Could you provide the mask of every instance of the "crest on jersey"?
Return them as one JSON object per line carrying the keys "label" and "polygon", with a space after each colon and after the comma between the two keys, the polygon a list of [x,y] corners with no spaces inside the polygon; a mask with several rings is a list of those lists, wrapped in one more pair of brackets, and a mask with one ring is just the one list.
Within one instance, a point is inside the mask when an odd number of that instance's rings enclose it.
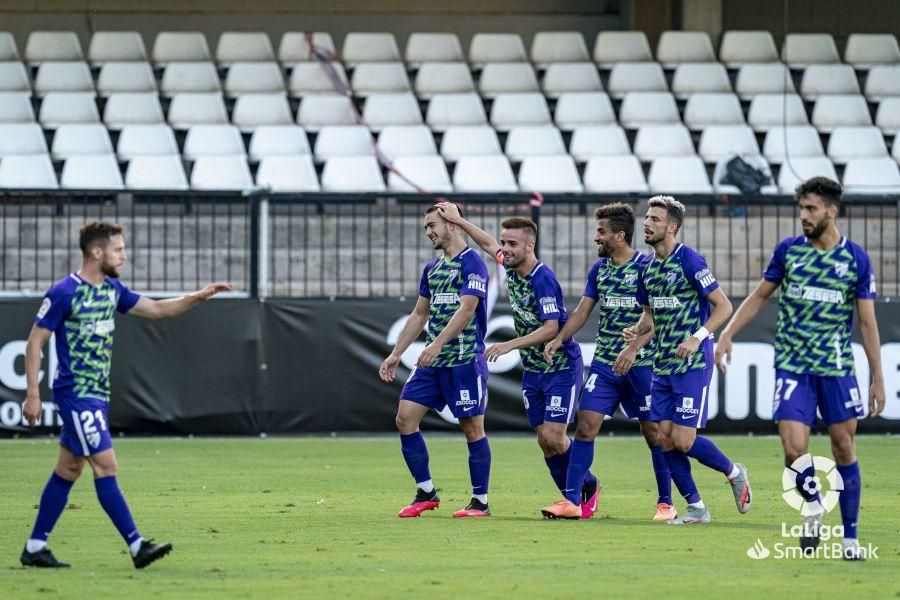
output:
{"label": "crest on jersey", "polygon": [[834,266],[835,273],[838,278],[844,278],[847,274],[849,268],[849,264],[845,262],[837,263]]}
{"label": "crest on jersey", "polygon": [[629,286],[634,284],[636,280],[636,273],[629,273],[624,276],[624,283]]}
{"label": "crest on jersey", "polygon": [[676,281],[677,277],[677,273],[675,271],[671,271],[673,272],[669,272],[666,276],[666,279],[669,285],[673,285]]}

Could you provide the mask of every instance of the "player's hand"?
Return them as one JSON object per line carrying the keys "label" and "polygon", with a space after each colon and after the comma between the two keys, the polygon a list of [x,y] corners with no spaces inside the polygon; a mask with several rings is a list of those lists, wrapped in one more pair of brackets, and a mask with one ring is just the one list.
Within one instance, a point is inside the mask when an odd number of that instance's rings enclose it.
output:
{"label": "player's hand", "polygon": [[614,373],[621,376],[626,374],[630,369],[637,356],[637,351],[628,347],[627,347],[619,353],[613,366]]}
{"label": "player's hand", "polygon": [[449,222],[457,224],[461,223],[463,219],[460,214],[458,207],[453,203],[445,200],[436,204],[440,216]]}
{"label": "player's hand", "polygon": [[715,363],[720,372],[724,374],[726,371],[726,365],[730,365],[731,361],[731,356],[733,349],[733,344],[730,337],[722,335],[717,341],[715,351]]}
{"label": "player's hand", "polygon": [[885,392],[883,379],[879,378],[873,378],[870,388],[869,395],[869,417],[877,417],[885,408]]}
{"label": "player's hand", "polygon": [[417,361],[417,367],[422,368],[430,367],[434,362],[441,351],[442,345],[435,344],[437,342],[432,342],[424,348]]}
{"label": "player's hand", "polygon": [[216,282],[208,285],[196,293],[201,300],[205,301],[211,298],[215,295],[219,293],[232,290],[232,283]]}
{"label": "player's hand", "polygon": [[494,362],[501,356],[505,355],[513,349],[511,343],[507,342],[492,345],[485,350],[484,356],[488,362]]}
{"label": "player's hand", "polygon": [[23,413],[29,425],[33,427],[40,422],[42,411],[42,406],[39,393],[36,391],[32,392],[28,391],[23,407]]}
{"label": "player's hand", "polygon": [[623,337],[626,343],[630,343],[629,344],[638,338],[640,334],[636,325],[634,326],[623,329]]}
{"label": "player's hand", "polygon": [[696,352],[699,348],[701,342],[698,338],[691,336],[680,344],[676,350],[676,356],[680,358],[686,359]]}
{"label": "player's hand", "polygon": [[396,370],[400,361],[400,357],[393,354],[391,354],[383,361],[379,369],[379,375],[382,381],[387,382],[394,382]]}
{"label": "player's hand", "polygon": [[559,338],[554,338],[547,343],[544,348],[543,353],[543,358],[549,365],[553,365],[553,355],[558,351],[562,344],[563,340]]}

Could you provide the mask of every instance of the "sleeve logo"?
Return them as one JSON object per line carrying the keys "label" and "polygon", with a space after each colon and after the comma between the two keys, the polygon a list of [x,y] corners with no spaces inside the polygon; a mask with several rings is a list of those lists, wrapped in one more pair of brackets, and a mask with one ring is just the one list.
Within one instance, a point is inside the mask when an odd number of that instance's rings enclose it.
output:
{"label": "sleeve logo", "polygon": [[872,294],[876,294],[876,281],[874,273],[870,275],[869,292]]}
{"label": "sleeve logo", "polygon": [[37,318],[40,319],[44,318],[49,311],[51,307],[52,303],[49,298],[44,298],[44,299],[37,313]]}
{"label": "sleeve logo", "polygon": [[474,290],[486,293],[486,288],[487,278],[486,278],[474,273],[468,275],[468,283],[467,285],[468,289]]}
{"label": "sleeve logo", "polygon": [[710,286],[716,281],[714,277],[708,268],[698,271],[695,275],[695,279],[700,282],[701,287],[705,288]]}
{"label": "sleeve logo", "polygon": [[554,313],[559,312],[556,298],[552,296],[540,298],[539,303],[541,308],[541,312],[545,314],[550,313]]}

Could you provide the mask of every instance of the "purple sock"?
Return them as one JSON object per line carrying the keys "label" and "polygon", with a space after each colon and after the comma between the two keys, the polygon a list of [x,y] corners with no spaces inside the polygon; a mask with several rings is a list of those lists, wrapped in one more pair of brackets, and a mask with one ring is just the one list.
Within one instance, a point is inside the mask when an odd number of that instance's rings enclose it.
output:
{"label": "purple sock", "polygon": [[857,526],[861,495],[861,477],[858,462],[854,462],[850,465],[837,465],[837,469],[843,480],[844,489],[840,492],[839,501],[844,531],[844,538],[851,538],[856,539],[858,535]]}
{"label": "purple sock", "polygon": [[420,430],[410,434],[400,435],[401,445],[401,449],[408,468],[417,484],[430,480],[431,476],[429,468],[429,456],[426,443]]}
{"label": "purple sock", "polygon": [[695,440],[687,455],[697,460],[702,464],[712,469],[723,473],[727,477],[731,473],[734,466],[727,456],[709,439],[698,435]]}
{"label": "purple sock", "polygon": [[701,498],[691,474],[691,469],[690,462],[687,455],[675,449],[663,452],[663,453],[669,468],[671,477],[679,491],[689,504],[698,502]]}
{"label": "purple sock", "polygon": [[564,496],[574,504],[581,505],[581,497],[582,487],[590,473],[589,469],[593,461],[594,455],[594,441],[579,440],[575,439],[570,446],[570,450],[571,454],[566,478],[565,487],[563,490]]}
{"label": "purple sock", "polygon": [[667,461],[662,450],[661,446],[657,445],[650,448],[653,467],[658,490],[658,503],[672,504],[671,491],[671,476]]}
{"label": "purple sock", "polygon": [[[795,484],[799,492],[806,502],[816,502],[821,503],[821,498],[819,492],[817,491],[811,494],[804,489],[804,484],[807,478],[815,476],[815,467],[811,465],[809,467],[796,474]],[[786,461],[786,467],[790,468],[791,464]]]}
{"label": "purple sock", "polygon": [[74,483],[63,478],[53,471],[41,495],[38,513],[30,539],[46,541],[51,533],[67,504],[69,493]]}
{"label": "purple sock", "polygon": [[565,489],[566,483],[566,476],[568,469],[572,447],[571,443],[565,453],[545,457],[545,462],[549,470],[554,483],[561,492]]}
{"label": "purple sock", "polygon": [[473,495],[484,495],[488,493],[488,488],[491,463],[491,451],[487,436],[476,441],[468,443],[470,476],[473,490]]}
{"label": "purple sock", "polygon": [[96,491],[100,503],[127,544],[130,544],[141,537],[136,527],[127,503],[118,486],[115,475],[94,479]]}

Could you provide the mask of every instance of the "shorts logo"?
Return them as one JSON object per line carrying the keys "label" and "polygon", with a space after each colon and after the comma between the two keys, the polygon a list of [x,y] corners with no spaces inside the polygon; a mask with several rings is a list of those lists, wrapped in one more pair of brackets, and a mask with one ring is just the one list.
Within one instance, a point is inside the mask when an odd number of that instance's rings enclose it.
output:
{"label": "shorts logo", "polygon": [[468,276],[468,283],[467,288],[485,293],[486,293],[486,287],[487,279],[477,274],[473,273]]}
{"label": "shorts logo", "polygon": [[681,406],[675,408],[675,413],[681,413],[683,419],[688,419],[700,413],[699,409],[694,408],[694,397],[683,397]]}
{"label": "shorts logo", "polygon": [[649,395],[644,396],[644,401],[645,401],[643,405],[639,406],[639,412],[649,412],[651,408],[652,397],[653,396]]}
{"label": "shorts logo", "polygon": [[95,449],[99,447],[101,441],[101,437],[99,432],[93,432],[91,433],[87,433],[85,437],[87,442],[91,447]]}
{"label": "shorts logo", "polygon": [[838,278],[842,278],[846,277],[849,268],[849,264],[845,262],[837,263],[834,266],[835,273]]}
{"label": "shorts logo", "polygon": [[568,412],[568,408],[563,406],[562,405],[562,396],[551,396],[549,405],[547,410],[551,413],[551,416],[556,417],[560,416]]}
{"label": "shorts logo", "polygon": [[554,313],[558,312],[557,302],[555,297],[542,297],[539,301],[541,308],[541,312],[545,314],[550,313]]}
{"label": "shorts logo", "polygon": [[51,307],[52,303],[49,298],[45,298],[42,303],[37,314],[37,319],[41,319],[47,314]]}
{"label": "shorts logo", "polygon": [[466,389],[459,390],[460,399],[456,403],[457,406],[464,406],[469,407],[464,409],[464,411],[470,410],[478,404],[478,400],[471,398],[470,391]]}

